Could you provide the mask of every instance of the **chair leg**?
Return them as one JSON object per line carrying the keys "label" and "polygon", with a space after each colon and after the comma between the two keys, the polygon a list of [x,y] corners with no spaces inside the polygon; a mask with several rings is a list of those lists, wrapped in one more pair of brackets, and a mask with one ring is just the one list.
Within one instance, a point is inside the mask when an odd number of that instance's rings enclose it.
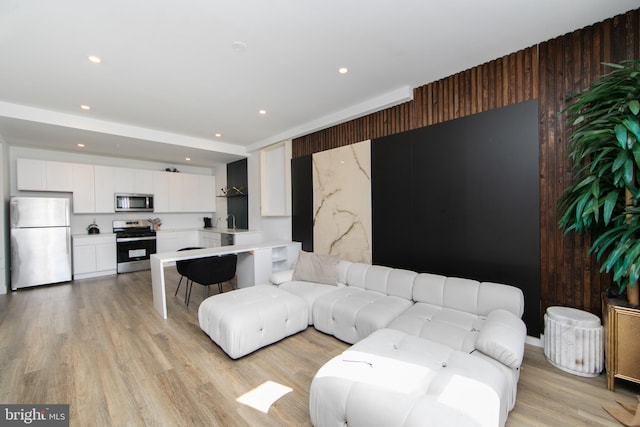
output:
{"label": "chair leg", "polygon": [[179,290],[182,280],[184,276],[181,276],[179,282],[179,283],[175,292],[174,296],[177,296],[177,294]]}
{"label": "chair leg", "polygon": [[219,292],[219,293],[223,293],[223,291],[222,282],[220,282],[219,284],[218,282]]}
{"label": "chair leg", "polygon": [[191,290],[193,285],[193,281],[187,281],[187,290],[185,294],[185,303],[188,307],[190,298]]}

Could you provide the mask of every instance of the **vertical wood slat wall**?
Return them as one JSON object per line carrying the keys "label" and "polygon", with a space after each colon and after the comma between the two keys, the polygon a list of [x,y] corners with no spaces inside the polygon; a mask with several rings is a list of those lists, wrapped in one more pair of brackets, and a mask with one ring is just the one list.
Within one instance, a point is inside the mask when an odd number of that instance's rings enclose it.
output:
{"label": "vertical wood slat wall", "polygon": [[556,203],[563,190],[571,181],[571,170],[565,154],[569,130],[564,124],[562,112],[566,105],[566,96],[584,89],[607,70],[601,63],[640,58],[640,8],[549,41],[525,49],[432,83],[414,89],[414,99],[409,102],[304,136],[293,140],[293,157],[297,158],[330,149],[438,123],[533,99],[539,99],[540,192],[541,310],[553,305],[569,306],[600,314],[600,292],[611,284],[609,276],[599,273],[599,264],[587,254],[591,240],[572,234],[564,236],[557,226]]}

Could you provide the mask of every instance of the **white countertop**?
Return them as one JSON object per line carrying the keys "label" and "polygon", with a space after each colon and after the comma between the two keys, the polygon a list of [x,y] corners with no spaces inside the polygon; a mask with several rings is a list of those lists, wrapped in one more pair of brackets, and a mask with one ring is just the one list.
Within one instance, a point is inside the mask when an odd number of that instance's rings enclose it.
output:
{"label": "white countertop", "polygon": [[83,234],[73,234],[72,237],[75,238],[86,238],[105,237],[111,237],[116,235],[113,233],[105,233],[91,234],[85,233]]}
{"label": "white countertop", "polygon": [[151,254],[150,256],[152,260],[157,259],[161,264],[182,260],[201,258],[213,255],[219,255],[237,253],[250,252],[256,250],[284,246],[296,243],[289,241],[273,242],[268,242],[252,244],[233,245],[209,248],[197,249],[183,251],[167,252]]}
{"label": "white countertop", "polygon": [[260,230],[246,229],[239,229],[217,228],[209,228],[197,227],[195,228],[180,228],[168,229],[162,228],[156,232],[158,233],[167,232],[173,232],[196,231],[200,231],[212,233],[236,234],[253,233],[260,233]]}

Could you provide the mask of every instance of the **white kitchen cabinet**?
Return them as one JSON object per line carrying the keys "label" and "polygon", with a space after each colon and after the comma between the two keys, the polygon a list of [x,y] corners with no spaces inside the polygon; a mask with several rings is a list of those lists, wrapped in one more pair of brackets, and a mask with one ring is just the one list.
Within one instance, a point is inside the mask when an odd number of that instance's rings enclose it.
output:
{"label": "white kitchen cabinet", "polygon": [[70,192],[73,191],[73,177],[72,179],[73,171],[73,164],[65,162],[46,161],[46,191]]}
{"label": "white kitchen cabinet", "polygon": [[117,256],[115,235],[110,234],[106,235],[101,235],[73,236],[73,276],[74,280],[100,276],[113,274],[117,274]]}
{"label": "white kitchen cabinet", "polygon": [[181,198],[181,210],[184,212],[215,212],[215,176],[188,174],[180,174]]}
{"label": "white kitchen cabinet", "polygon": [[141,170],[130,168],[119,168],[115,168],[114,192],[121,193],[128,193],[149,194],[153,193],[153,171],[149,170]]}
{"label": "white kitchen cabinet", "polygon": [[260,155],[261,199],[261,212],[262,216],[287,216],[291,215],[291,195],[290,169],[291,153],[290,144],[283,142],[261,150]]}
{"label": "white kitchen cabinet", "polygon": [[156,253],[169,252],[173,252],[186,247],[197,247],[199,246],[197,230],[178,230],[174,231],[158,231],[156,234]]}
{"label": "white kitchen cabinet", "polygon": [[114,192],[113,188],[114,174],[114,168],[105,166],[86,164],[73,164],[73,211],[75,214],[86,213],[114,213]]}
{"label": "white kitchen cabinet", "polygon": [[134,172],[134,193],[143,194],[153,194],[154,189],[153,178],[153,171],[149,170],[140,170],[136,169]]}
{"label": "white kitchen cabinet", "polygon": [[[215,212],[215,176],[181,173],[159,172],[154,175],[155,212]],[[162,185],[166,190],[162,191],[161,188]],[[157,184],[155,180],[160,180]]]}
{"label": "white kitchen cabinet", "polygon": [[73,191],[73,172],[71,163],[29,159],[17,159],[17,189],[23,191],[46,191],[69,192]]}
{"label": "white kitchen cabinet", "polygon": [[168,188],[169,208],[168,212],[183,212],[183,199],[182,174],[178,173],[168,173]]}
{"label": "white kitchen cabinet", "polygon": [[220,233],[211,232],[202,230],[198,232],[199,236],[199,246],[208,248],[217,247],[221,247],[221,240]]}
{"label": "white kitchen cabinet", "polygon": [[24,159],[17,159],[17,189],[21,190],[46,191],[46,161],[42,160]]}
{"label": "white kitchen cabinet", "polygon": [[135,193],[135,186],[134,182],[135,170],[130,168],[115,167],[114,170],[114,193]]}
{"label": "white kitchen cabinet", "polygon": [[152,177],[153,181],[153,189],[152,194],[154,194],[154,212],[164,213],[165,212],[169,212],[169,176],[170,172],[158,171],[153,171]]}
{"label": "white kitchen cabinet", "polygon": [[115,171],[113,167],[96,165],[94,167],[94,181],[95,203],[95,213],[115,213],[114,190]]}
{"label": "white kitchen cabinet", "polygon": [[94,166],[89,164],[74,164],[72,168],[73,182],[73,194],[72,198],[73,204],[73,211],[75,214],[82,213],[94,213],[95,211]]}

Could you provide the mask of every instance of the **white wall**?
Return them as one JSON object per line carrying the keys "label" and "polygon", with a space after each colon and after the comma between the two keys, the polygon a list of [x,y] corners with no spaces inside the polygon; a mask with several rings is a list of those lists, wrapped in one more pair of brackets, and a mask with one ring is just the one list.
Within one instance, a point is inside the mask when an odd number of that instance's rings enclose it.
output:
{"label": "white wall", "polygon": [[8,225],[5,220],[8,207],[8,169],[6,166],[6,158],[5,154],[7,147],[0,137],[0,199],[2,202],[0,210],[0,294],[6,294],[8,290],[7,285],[9,282],[8,273],[9,275],[9,258],[10,256],[8,240],[5,240],[4,236],[8,234]]}

